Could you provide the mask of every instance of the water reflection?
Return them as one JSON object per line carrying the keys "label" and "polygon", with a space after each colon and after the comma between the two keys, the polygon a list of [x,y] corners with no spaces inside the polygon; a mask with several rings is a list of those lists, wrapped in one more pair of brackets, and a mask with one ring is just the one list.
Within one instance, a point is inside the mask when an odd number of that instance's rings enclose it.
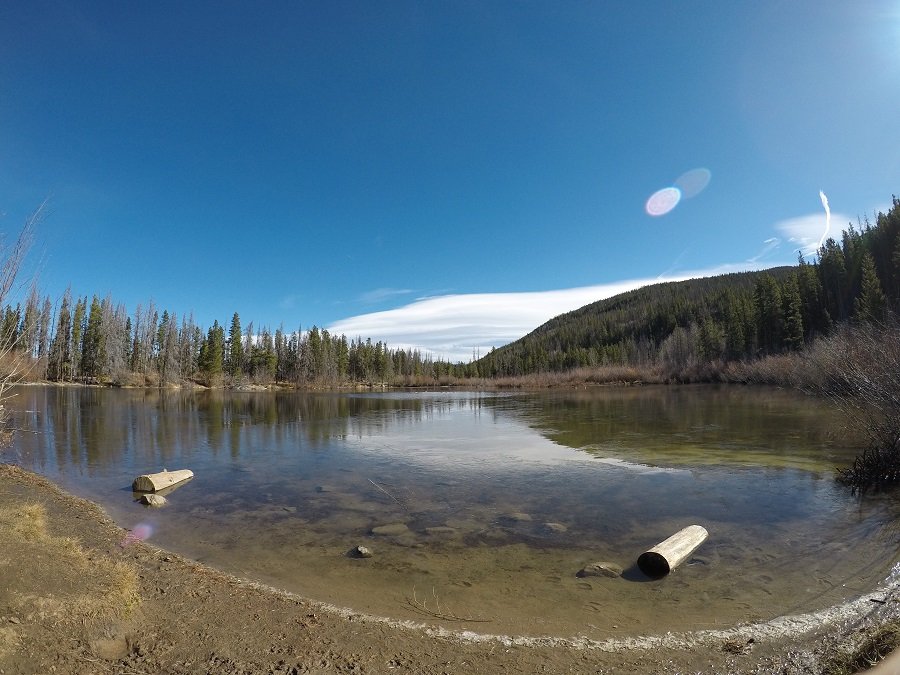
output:
{"label": "water reflection", "polygon": [[[857,448],[840,434],[829,410],[814,400],[775,390],[702,387],[623,389],[515,394],[458,392],[361,394],[240,393],[21,387],[12,403],[17,426],[35,431],[17,436],[12,459],[50,476],[74,492],[100,501],[125,528],[141,522],[154,527],[154,542],[227,569],[322,599],[390,616],[406,616],[404,601],[414,584],[440,587],[459,615],[494,617],[492,630],[568,634],[576,630],[668,630],[689,620],[698,627],[758,618],[837,601],[884,576],[895,556],[894,499],[855,500],[832,481],[832,467],[848,461]],[[574,573],[589,561],[610,560],[627,569],[640,552],[692,522],[705,525],[711,534],[691,564],[664,581],[643,584],[577,579]],[[129,485],[137,474],[164,469],[192,468],[196,478],[172,494],[168,508],[150,513],[132,501]],[[375,550],[375,557],[364,562],[346,557],[346,550],[361,543]]]}

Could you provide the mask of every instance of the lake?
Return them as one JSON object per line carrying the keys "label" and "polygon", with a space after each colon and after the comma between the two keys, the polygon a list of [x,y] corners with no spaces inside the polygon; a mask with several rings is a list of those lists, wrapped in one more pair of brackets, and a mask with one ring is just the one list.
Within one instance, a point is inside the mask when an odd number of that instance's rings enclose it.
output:
{"label": "lake", "polygon": [[[888,496],[857,497],[834,481],[834,468],[850,463],[860,442],[844,433],[834,411],[821,401],[779,389],[705,386],[605,388],[527,393],[441,391],[367,393],[197,392],[29,386],[16,388],[10,407],[19,434],[2,458],[47,476],[73,493],[99,502],[121,526],[149,534],[149,542],[241,576],[362,613],[494,633],[601,638],[720,627],[824,608],[869,591],[887,576],[897,559],[898,504]],[[705,526],[710,538],[666,579],[648,580],[633,569],[639,554],[691,523]],[[135,476],[164,469],[193,469],[194,479],[167,495],[170,504],[160,510],[141,506],[129,487]],[[584,564],[605,560],[626,569],[624,578],[576,577]],[[372,550],[373,558],[357,560],[346,553],[359,544]]]}

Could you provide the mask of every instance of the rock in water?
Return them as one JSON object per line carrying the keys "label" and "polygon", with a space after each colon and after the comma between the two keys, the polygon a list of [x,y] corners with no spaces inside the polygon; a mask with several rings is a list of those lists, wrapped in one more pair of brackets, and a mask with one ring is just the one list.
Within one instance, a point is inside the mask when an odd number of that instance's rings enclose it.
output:
{"label": "rock in water", "polygon": [[586,565],[575,575],[582,578],[589,576],[615,578],[621,576],[622,572],[622,568],[612,563],[606,562],[597,562]]}
{"label": "rock in water", "polygon": [[371,558],[373,555],[372,551],[364,546],[360,545],[351,549],[350,553],[351,557],[360,558]]}
{"label": "rock in water", "polygon": [[371,529],[372,534],[380,536],[398,536],[409,533],[409,529],[405,523],[393,523],[375,527]]}
{"label": "rock in water", "polygon": [[143,494],[140,499],[140,503],[154,507],[161,507],[167,505],[167,499],[160,495],[150,493],[148,494]]}
{"label": "rock in water", "polygon": [[457,530],[455,528],[447,526],[434,526],[432,527],[426,527],[425,530],[426,534],[435,536],[438,535],[453,535],[457,534]]}

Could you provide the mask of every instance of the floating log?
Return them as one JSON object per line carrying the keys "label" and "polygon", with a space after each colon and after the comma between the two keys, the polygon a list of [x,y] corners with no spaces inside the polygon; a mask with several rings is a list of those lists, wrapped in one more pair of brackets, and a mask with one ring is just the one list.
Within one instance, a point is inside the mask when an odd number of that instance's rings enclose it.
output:
{"label": "floating log", "polygon": [[193,477],[193,472],[190,470],[177,470],[175,471],[164,471],[159,473],[142,475],[137,477],[133,483],[133,490],[139,492],[156,492],[183,482]]}
{"label": "floating log", "polygon": [[704,527],[697,525],[690,525],[639,556],[637,563],[642,572],[650,577],[663,577],[689,557],[708,537],[708,532]]}

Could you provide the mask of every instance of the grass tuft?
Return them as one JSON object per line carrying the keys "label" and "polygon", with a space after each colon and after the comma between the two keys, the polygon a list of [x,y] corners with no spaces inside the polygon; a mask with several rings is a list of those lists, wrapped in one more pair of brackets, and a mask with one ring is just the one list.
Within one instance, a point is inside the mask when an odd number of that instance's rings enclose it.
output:
{"label": "grass tuft", "polygon": [[852,651],[838,654],[825,664],[823,675],[852,675],[872,668],[900,646],[900,620],[894,620],[883,625],[867,635],[863,641]]}

